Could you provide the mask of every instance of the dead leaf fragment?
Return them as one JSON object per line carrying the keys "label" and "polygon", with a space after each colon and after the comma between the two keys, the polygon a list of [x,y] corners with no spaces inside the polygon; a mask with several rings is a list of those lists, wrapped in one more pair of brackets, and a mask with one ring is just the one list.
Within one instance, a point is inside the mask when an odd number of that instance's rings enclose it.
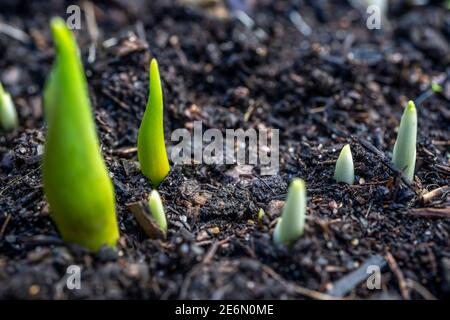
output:
{"label": "dead leaf fragment", "polygon": [[154,239],[160,239],[165,240],[166,236],[165,232],[159,227],[155,219],[151,215],[149,206],[147,201],[138,201],[140,202],[135,202],[127,204],[127,206],[133,214],[140,225],[149,238]]}

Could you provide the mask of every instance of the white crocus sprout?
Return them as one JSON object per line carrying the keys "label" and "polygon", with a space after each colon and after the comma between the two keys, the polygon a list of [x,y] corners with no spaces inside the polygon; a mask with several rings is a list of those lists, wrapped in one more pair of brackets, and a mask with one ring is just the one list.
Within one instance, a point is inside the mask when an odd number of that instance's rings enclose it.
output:
{"label": "white crocus sprout", "polygon": [[342,182],[352,185],[354,182],[354,165],[351,151],[349,143],[342,148],[336,164],[334,176],[334,180],[337,182]]}
{"label": "white crocus sprout", "polygon": [[306,209],[306,190],[304,181],[302,179],[294,178],[290,184],[287,198],[281,217],[278,221],[273,234],[273,239],[276,244],[288,245],[295,241],[303,234],[305,221]]}
{"label": "white crocus sprout", "polygon": [[159,194],[157,190],[153,190],[150,195],[149,200],[149,204],[150,212],[152,216],[153,217],[160,228],[166,235],[167,231],[167,222],[165,213],[163,205]]}
{"label": "white crocus sprout", "polygon": [[393,151],[393,163],[398,170],[401,170],[408,181],[412,181],[414,177],[414,173],[416,157],[417,124],[417,113],[415,105],[413,101],[409,101],[403,113],[401,120],[396,142],[395,143]]}
{"label": "white crocus sprout", "polygon": [[10,130],[18,127],[18,119],[16,110],[10,94],[4,91],[1,82],[0,84],[0,128],[6,130]]}

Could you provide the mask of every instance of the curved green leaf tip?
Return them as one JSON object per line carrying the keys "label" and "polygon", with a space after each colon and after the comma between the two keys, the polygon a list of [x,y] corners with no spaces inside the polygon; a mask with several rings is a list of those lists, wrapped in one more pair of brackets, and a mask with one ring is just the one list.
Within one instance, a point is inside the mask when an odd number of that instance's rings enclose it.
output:
{"label": "curved green leaf tip", "polygon": [[258,212],[258,213],[257,217],[259,222],[262,222],[264,218],[265,214],[265,212],[261,207]]}
{"label": "curved green leaf tip", "polygon": [[52,35],[57,49],[57,54],[50,77],[47,81],[44,94],[44,102],[47,127],[43,168],[44,191],[50,206],[51,215],[65,241],[75,243],[94,251],[98,250],[102,245],[115,246],[119,233],[115,212],[115,205],[113,185],[109,176],[101,153],[88,94],[86,79],[74,37],[61,18],[53,18],[51,22]]}
{"label": "curved green leaf tip", "polygon": [[11,97],[9,93],[5,92],[1,83],[0,84],[0,128],[6,130],[10,130],[14,129],[18,127],[18,119],[17,112]]}
{"label": "curved green leaf tip", "polygon": [[167,222],[165,213],[163,205],[159,194],[157,190],[153,190],[150,195],[149,198],[149,207],[153,218],[154,218],[158,225],[164,233],[165,234],[167,234]]}
{"label": "curved green leaf tip", "polygon": [[393,163],[397,169],[402,171],[405,177],[410,181],[412,181],[414,177],[414,173],[416,157],[417,124],[417,113],[415,105],[413,101],[409,101],[403,113],[401,120],[396,142],[395,143],[393,151]]}
{"label": "curved green leaf tip", "polygon": [[153,58],[150,64],[150,89],[148,102],[146,108],[141,124],[138,135],[138,159],[140,164],[141,170],[146,177],[149,178],[154,187],[158,186],[168,174],[170,170],[170,166],[167,156],[164,135],[163,110],[163,95],[157,61]]}
{"label": "curved green leaf tip", "polygon": [[351,151],[349,143],[342,148],[336,164],[334,176],[334,180],[337,182],[342,182],[352,185],[354,182],[354,165]]}
{"label": "curved green leaf tip", "polygon": [[284,206],[282,214],[275,228],[273,235],[274,243],[279,244],[288,245],[295,241],[303,234],[305,221],[306,209],[306,190],[304,180],[296,178],[291,181],[286,202]]}
{"label": "curved green leaf tip", "polygon": [[441,93],[443,90],[442,86],[438,83],[437,82],[433,82],[431,85],[431,88],[434,93]]}

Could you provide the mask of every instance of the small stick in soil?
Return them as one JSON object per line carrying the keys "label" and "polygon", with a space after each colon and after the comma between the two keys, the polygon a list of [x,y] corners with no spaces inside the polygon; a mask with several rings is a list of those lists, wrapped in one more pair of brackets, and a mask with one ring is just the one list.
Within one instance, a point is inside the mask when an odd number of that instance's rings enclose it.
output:
{"label": "small stick in soil", "polygon": [[6,228],[11,218],[11,214],[8,214],[6,217],[6,218],[0,230],[0,239],[4,237],[3,236],[6,230]]}
{"label": "small stick in soil", "polygon": [[409,288],[415,291],[421,295],[424,299],[429,300],[437,300],[437,298],[427,289],[419,283],[411,279],[407,279],[406,282]]}
{"label": "small stick in soil", "polygon": [[95,61],[96,57],[96,51],[99,34],[98,28],[95,15],[95,9],[93,3],[89,1],[83,1],[83,8],[85,13],[88,33],[91,39],[91,43],[89,47],[89,52],[88,61],[91,65]]}
{"label": "small stick in soil", "polygon": [[343,297],[347,294],[363,281],[367,279],[370,274],[367,273],[367,268],[372,265],[378,265],[381,270],[386,267],[386,261],[382,256],[378,255],[374,255],[368,259],[357,269],[351,272],[335,282],[332,287],[327,293],[332,296]]}
{"label": "small stick in soil", "polygon": [[137,153],[137,147],[126,147],[122,148],[113,150],[113,154],[120,156],[125,156],[129,154],[133,154]]}
{"label": "small stick in soil", "polygon": [[425,193],[421,196],[421,201],[425,204],[430,202],[437,198],[441,197],[442,196],[450,191],[450,187],[448,186],[444,186],[435,189],[429,192]]}
{"label": "small stick in soil", "polygon": [[30,42],[30,38],[28,34],[21,30],[17,28],[7,24],[0,22],[0,33],[2,33],[16,40],[25,44],[29,44]]}
{"label": "small stick in soil", "polygon": [[298,11],[293,10],[289,15],[289,17],[291,21],[300,33],[301,32],[304,36],[308,37],[310,36],[312,32],[311,27],[307,24]]}
{"label": "small stick in soil", "polygon": [[209,248],[202,261],[203,264],[209,264],[212,260],[219,246],[219,242],[217,240],[212,243],[212,244]]}
{"label": "small stick in soil", "polygon": [[104,89],[103,88],[102,93],[109,98],[114,102],[120,107],[124,109],[125,110],[129,111],[130,109],[128,105],[116,97],[111,94],[108,90]]}
{"label": "small stick in soil", "polygon": [[354,136],[351,136],[352,140],[353,140],[372,153],[388,168],[397,175],[401,177],[402,182],[415,193],[417,194],[417,193],[412,184],[408,181],[400,170],[396,169],[389,159],[387,159],[383,152],[382,152],[375,147],[375,146],[365,139]]}
{"label": "small stick in soil", "polygon": [[255,175],[252,175],[257,178],[271,191],[273,195],[276,195],[275,191],[259,176]]}
{"label": "small stick in soil", "polygon": [[441,172],[448,176],[450,176],[450,167],[445,165],[439,164],[435,164],[434,166],[436,170]]}
{"label": "small stick in soil", "polygon": [[445,207],[447,208],[422,208],[410,209],[409,214],[419,217],[434,218],[450,218],[450,207]]}
{"label": "small stick in soil", "polygon": [[[214,256],[218,248],[228,242],[229,242],[230,238],[231,237],[228,237],[222,240],[214,240],[208,250],[201,262],[203,264],[209,264]],[[200,245],[198,242],[197,245]]]}
{"label": "small stick in soil", "polygon": [[41,169],[42,165],[42,164],[36,168],[31,170],[26,174],[15,179],[14,179],[5,186],[6,187],[0,190],[0,195],[1,195],[10,188],[14,186],[32,174]]}
{"label": "small stick in soil", "polygon": [[385,257],[391,269],[397,278],[402,296],[404,300],[410,300],[410,294],[407,283],[402,272],[398,266],[398,265],[395,259],[390,252],[387,252]]}
{"label": "small stick in soil", "polygon": [[289,282],[271,268],[266,265],[262,266],[262,271],[269,275],[271,277],[279,282],[288,289],[289,289],[303,296],[318,300],[338,300],[342,297],[337,297],[317,291],[313,290],[303,287],[297,285]]}

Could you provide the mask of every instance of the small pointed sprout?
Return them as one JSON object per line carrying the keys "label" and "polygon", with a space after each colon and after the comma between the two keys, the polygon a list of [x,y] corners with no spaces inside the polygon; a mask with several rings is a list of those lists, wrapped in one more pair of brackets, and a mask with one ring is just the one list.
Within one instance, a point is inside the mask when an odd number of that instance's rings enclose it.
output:
{"label": "small pointed sprout", "polygon": [[167,234],[167,222],[165,213],[163,205],[159,194],[157,190],[153,190],[150,195],[149,200],[149,206],[152,217],[154,218],[160,228],[164,233],[165,234]]}
{"label": "small pointed sprout", "polygon": [[395,143],[393,151],[393,163],[397,169],[403,171],[405,177],[410,181],[412,181],[414,177],[414,173],[416,157],[417,122],[417,113],[415,105],[413,101],[409,101],[402,116],[396,142]]}
{"label": "small pointed sprout", "polygon": [[138,159],[140,164],[141,170],[146,177],[149,178],[154,187],[157,187],[164,179],[170,171],[170,167],[166,151],[164,136],[163,111],[163,97],[160,78],[157,61],[153,58],[150,65],[150,89],[148,102],[146,108],[141,124],[138,135]]}
{"label": "small pointed sprout", "polygon": [[47,81],[44,93],[44,103],[47,128],[43,166],[43,177],[45,194],[50,206],[50,213],[64,240],[72,243],[76,243],[96,252],[102,245],[115,246],[119,233],[115,212],[115,203],[113,185],[101,154],[89,97],[86,79],[74,36],[67,27],[64,20],[60,18],[53,18],[51,22],[51,29],[57,53],[50,77]]}
{"label": "small pointed sprout", "polygon": [[258,216],[257,217],[259,222],[261,223],[263,221],[265,214],[265,212],[261,207],[258,212]]}
{"label": "small pointed sprout", "polygon": [[17,112],[11,97],[9,93],[5,92],[1,83],[0,84],[0,128],[6,130],[10,130],[14,129],[18,127],[18,121]]}
{"label": "small pointed sprout", "polygon": [[354,182],[354,165],[351,151],[349,143],[342,148],[336,164],[334,176],[334,180],[337,182],[342,182],[352,185]]}
{"label": "small pointed sprout", "polygon": [[305,221],[306,207],[306,190],[304,180],[296,178],[291,181],[286,202],[284,206],[282,214],[275,228],[273,235],[274,242],[277,244],[289,245],[296,240],[303,234]]}
{"label": "small pointed sprout", "polygon": [[437,94],[442,92],[443,90],[442,86],[438,83],[436,82],[432,82],[431,87],[432,91]]}

